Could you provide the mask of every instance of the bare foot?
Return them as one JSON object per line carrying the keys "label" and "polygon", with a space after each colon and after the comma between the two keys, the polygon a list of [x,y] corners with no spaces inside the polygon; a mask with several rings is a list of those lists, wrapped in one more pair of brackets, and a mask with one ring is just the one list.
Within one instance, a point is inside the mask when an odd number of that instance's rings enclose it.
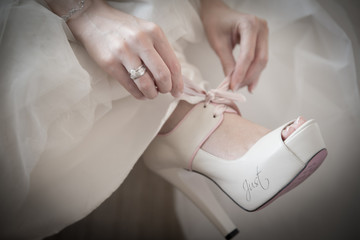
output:
{"label": "bare foot", "polygon": [[[239,158],[243,155],[262,137],[267,134],[270,130],[264,127],[247,120],[240,116],[236,114],[225,113],[223,122],[221,124],[202,146],[202,149],[214,155],[222,158],[231,160]],[[306,121],[301,117],[299,117],[296,122],[295,122],[282,131],[282,137],[284,141],[289,136],[299,127]]]}
{"label": "bare foot", "polygon": [[[262,137],[271,131],[266,128],[245,119],[237,114],[225,113],[223,122],[221,124],[207,140],[201,148],[207,152],[224,159],[228,159],[230,160],[239,158],[243,155]],[[160,131],[160,133],[167,133],[173,129],[193,106],[187,102],[181,101],[178,106]],[[301,116],[295,122],[282,131],[282,136],[283,140],[290,136],[298,127],[302,125],[305,121]]]}

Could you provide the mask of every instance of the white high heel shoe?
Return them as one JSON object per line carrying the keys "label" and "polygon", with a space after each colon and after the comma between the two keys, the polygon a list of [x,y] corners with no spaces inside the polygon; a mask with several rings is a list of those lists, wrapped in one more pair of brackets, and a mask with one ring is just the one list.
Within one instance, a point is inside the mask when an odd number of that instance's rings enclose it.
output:
{"label": "white high heel shoe", "polygon": [[226,238],[230,239],[238,233],[236,227],[213,195],[205,182],[192,182],[192,175],[199,174],[209,179],[214,183],[231,199],[239,206],[247,211],[255,211],[267,205],[281,195],[295,187],[303,181],[318,168],[327,155],[327,151],[318,126],[314,120],[309,120],[302,125],[283,142],[281,133],[284,128],[293,122],[290,122],[274,130],[263,137],[252,146],[245,155],[235,160],[226,160],[215,156],[201,149],[202,145],[222,122],[224,109],[219,115],[219,105],[205,103],[198,103],[171,132],[156,137],[144,153],[143,158],[147,166],[179,189],[192,200],[197,207],[201,210]]}

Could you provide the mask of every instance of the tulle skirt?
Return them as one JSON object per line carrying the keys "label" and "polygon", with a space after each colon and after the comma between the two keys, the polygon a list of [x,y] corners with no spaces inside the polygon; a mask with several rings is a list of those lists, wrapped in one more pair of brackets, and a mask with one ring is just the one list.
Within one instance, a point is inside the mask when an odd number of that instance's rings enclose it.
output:
{"label": "tulle skirt", "polygon": [[[117,82],[100,69],[90,58],[85,50],[73,37],[63,20],[51,12],[44,3],[33,1],[9,1],[2,9],[1,67],[0,100],[1,104],[0,149],[1,158],[0,179],[1,200],[0,205],[1,232],[5,237],[24,238],[42,237],[56,232],[88,214],[118,188],[150,142],[154,138],[164,122],[176,106],[177,102],[170,94],[162,94],[153,101],[141,101],[134,98]],[[161,26],[173,47],[181,63],[184,75],[202,85],[198,71],[185,61],[182,51],[184,44],[199,39],[201,28],[200,21],[194,7],[187,1],[131,1],[129,2],[110,2],[113,6],[131,14],[154,22]]]}

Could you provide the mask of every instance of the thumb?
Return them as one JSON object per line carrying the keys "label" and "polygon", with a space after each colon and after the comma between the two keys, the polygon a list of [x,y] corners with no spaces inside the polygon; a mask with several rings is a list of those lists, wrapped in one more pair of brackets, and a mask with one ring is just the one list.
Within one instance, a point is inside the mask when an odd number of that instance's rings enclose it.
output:
{"label": "thumb", "polygon": [[253,93],[254,90],[258,84],[259,79],[256,79],[256,80],[249,84],[248,87],[248,91],[251,93]]}
{"label": "thumb", "polygon": [[219,43],[220,46],[215,49],[215,51],[219,58],[221,62],[222,66],[225,76],[226,76],[230,75],[233,71],[235,67],[236,63],[234,57],[232,53],[233,48],[231,44],[232,43]]}

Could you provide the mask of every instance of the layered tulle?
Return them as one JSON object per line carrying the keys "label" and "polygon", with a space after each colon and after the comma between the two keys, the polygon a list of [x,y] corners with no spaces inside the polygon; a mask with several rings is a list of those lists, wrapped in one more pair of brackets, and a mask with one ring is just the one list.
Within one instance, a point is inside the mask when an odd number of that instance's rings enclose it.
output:
{"label": "layered tulle", "polygon": [[[87,215],[103,201],[119,186],[174,108],[177,103],[170,94],[162,95],[153,101],[140,101],[135,99],[115,80],[110,77],[93,62],[85,50],[73,37],[63,20],[49,10],[43,2],[29,1],[7,1],[1,8],[2,13],[1,64],[0,100],[1,104],[0,149],[1,158],[0,181],[1,199],[0,203],[1,233],[7,237],[21,238],[25,236],[31,238],[46,236],[57,231]],[[132,2],[110,2],[114,7],[142,18],[150,20],[160,25],[167,36],[181,62],[185,74],[190,79],[200,80],[195,69],[186,62],[182,53],[182,46],[185,41],[196,41],[201,31],[195,30],[193,26],[200,30],[200,21],[192,5],[183,1],[168,1]]]}

